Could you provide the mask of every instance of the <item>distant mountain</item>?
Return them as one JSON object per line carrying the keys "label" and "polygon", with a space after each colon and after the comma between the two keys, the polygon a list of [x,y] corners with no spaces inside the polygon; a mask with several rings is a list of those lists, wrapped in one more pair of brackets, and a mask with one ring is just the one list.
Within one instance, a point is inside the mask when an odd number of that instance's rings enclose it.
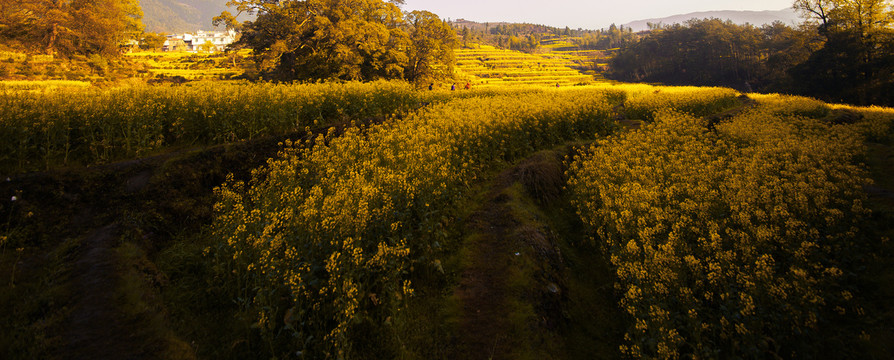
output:
{"label": "distant mountain", "polygon": [[792,26],[800,22],[799,16],[792,8],[775,11],[715,11],[697,12],[660,18],[640,20],[635,21],[622,25],[626,28],[631,28],[636,31],[648,30],[648,23],[668,25],[683,23],[693,18],[697,19],[714,18],[731,21],[738,24],[742,24],[749,23],[756,26],[761,26],[765,24],[772,24],[773,22],[780,21],[788,25]]}
{"label": "distant mountain", "polygon": [[[235,10],[226,8],[227,0],[139,0],[144,13],[143,22],[147,31],[171,33],[184,32],[193,32],[197,30],[213,30],[212,19],[226,9],[235,14]],[[244,20],[249,17],[239,17]]]}

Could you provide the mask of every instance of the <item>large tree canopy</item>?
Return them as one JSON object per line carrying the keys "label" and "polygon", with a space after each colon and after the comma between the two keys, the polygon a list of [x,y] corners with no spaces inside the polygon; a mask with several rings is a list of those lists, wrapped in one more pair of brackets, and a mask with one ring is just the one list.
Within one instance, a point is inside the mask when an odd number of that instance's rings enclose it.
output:
{"label": "large tree canopy", "polygon": [[441,78],[451,77],[453,70],[453,65],[455,61],[453,49],[458,45],[456,34],[452,27],[440,20],[435,14],[425,11],[414,11],[406,15],[410,28],[410,43],[408,49],[408,63],[405,69],[405,76],[408,80],[419,83],[423,83]]}
{"label": "large tree canopy", "polygon": [[818,33],[825,38],[824,46],[805,62],[792,69],[792,74],[796,81],[804,84],[803,89],[806,94],[820,97],[826,100],[866,104],[870,103],[892,105],[894,100],[890,95],[894,89],[894,14],[890,0],[797,0],[794,6],[817,25]]}
{"label": "large tree canopy", "polygon": [[413,81],[443,74],[439,69],[452,67],[456,36],[436,15],[425,12],[403,13],[399,7],[402,1],[364,0],[287,0],[279,1],[257,0],[232,0],[229,4],[242,13],[257,13],[257,19],[239,24],[228,11],[215,18],[215,24],[227,23],[229,27],[241,29],[242,35],[239,44],[252,49],[262,70],[284,80],[300,79],[307,80],[327,79],[368,80],[383,78],[406,78]]}
{"label": "large tree canopy", "polygon": [[141,21],[142,13],[137,0],[4,0],[0,8],[0,37],[6,45],[33,51],[41,51],[50,54],[70,55],[75,54],[98,54],[109,56],[119,53],[119,47],[129,40],[137,38],[143,29]]}

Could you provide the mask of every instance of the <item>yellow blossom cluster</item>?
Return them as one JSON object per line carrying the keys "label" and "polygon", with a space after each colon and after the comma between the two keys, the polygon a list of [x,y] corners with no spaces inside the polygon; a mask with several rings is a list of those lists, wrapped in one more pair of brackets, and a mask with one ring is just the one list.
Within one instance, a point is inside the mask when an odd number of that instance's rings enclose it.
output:
{"label": "yellow blossom cluster", "polygon": [[868,140],[885,143],[894,140],[894,112],[894,108],[888,108],[875,106],[865,107],[856,107],[841,105],[835,105],[832,109],[845,109],[859,112],[863,117],[862,121],[857,122],[854,126],[857,132],[866,136]]}
{"label": "yellow blossom cluster", "polygon": [[853,163],[862,150],[860,135],[848,125],[833,125],[808,116],[823,117],[829,108],[803,97],[791,107],[780,106],[779,98],[761,97],[755,107],[712,127],[703,119],[664,108],[654,111],[655,122],[636,132],[628,132],[601,141],[571,163],[569,186],[579,216],[594,230],[593,239],[603,245],[617,273],[617,288],[622,295],[621,306],[632,320],[621,349],[626,355],[641,358],[759,358],[774,354],[782,357],[809,354],[808,341],[818,326],[820,315],[834,304],[841,313],[847,308],[850,293],[842,288],[843,272],[859,239],[858,226],[867,213],[862,187],[869,181],[863,168]]}
{"label": "yellow blossom cluster", "polygon": [[405,83],[380,81],[371,83],[275,84],[201,82],[178,86],[151,86],[136,84],[112,88],[65,88],[39,92],[0,88],[0,137],[6,140],[0,143],[0,172],[7,173],[45,169],[57,165],[92,164],[143,156],[165,147],[201,144],[214,144],[247,139],[265,135],[280,134],[335,122],[389,115],[410,110],[419,105],[418,93]]}
{"label": "yellow blossom cluster", "polygon": [[660,87],[645,85],[637,85],[629,84],[619,86],[627,93],[624,105],[624,113],[627,118],[650,121],[654,120],[657,112],[663,110],[671,109],[696,116],[705,116],[715,114],[739,104],[737,97],[738,93],[732,89],[704,87]]}
{"label": "yellow blossom cluster", "polygon": [[[576,89],[550,92],[520,92],[484,97],[460,97],[428,106],[405,118],[366,128],[351,128],[340,136],[319,136],[310,148],[290,144],[264,168],[257,170],[251,185],[234,182],[220,188],[213,233],[222,241],[242,289],[253,289],[245,297],[247,310],[254,311],[271,342],[288,341],[282,352],[299,350],[311,357],[347,356],[371,334],[384,339],[393,331],[387,324],[413,289],[408,274],[411,268],[433,267],[437,247],[449,241],[444,230],[451,222],[452,207],[474,181],[501,164],[567,141],[607,134],[614,129],[611,105],[601,89]],[[288,324],[278,322],[292,308]]]}
{"label": "yellow blossom cluster", "polygon": [[748,94],[749,98],[755,100],[763,111],[782,116],[800,116],[818,119],[828,115],[831,109],[829,105],[821,101],[811,98],[796,96],[773,94]]}

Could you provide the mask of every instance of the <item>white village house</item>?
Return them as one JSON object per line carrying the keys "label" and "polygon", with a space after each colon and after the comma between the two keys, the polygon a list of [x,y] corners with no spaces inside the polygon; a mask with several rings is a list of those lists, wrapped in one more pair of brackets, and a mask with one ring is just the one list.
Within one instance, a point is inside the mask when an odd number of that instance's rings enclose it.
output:
{"label": "white village house", "polygon": [[230,44],[236,41],[236,33],[234,30],[224,31],[203,31],[199,30],[194,33],[173,34],[169,35],[163,45],[163,51],[181,51],[196,52],[201,51],[204,44],[209,43],[214,46],[213,51],[222,51]]}

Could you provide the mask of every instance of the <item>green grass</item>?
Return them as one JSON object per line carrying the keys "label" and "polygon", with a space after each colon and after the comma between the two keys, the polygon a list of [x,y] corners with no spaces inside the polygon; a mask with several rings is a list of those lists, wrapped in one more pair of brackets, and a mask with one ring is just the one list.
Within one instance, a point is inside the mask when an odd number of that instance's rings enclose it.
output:
{"label": "green grass", "polygon": [[[71,295],[71,290],[65,279],[72,266],[71,254],[76,249],[78,242],[70,239],[48,249],[25,248],[20,256],[14,249],[5,249],[0,256],[0,305],[5,311],[0,312],[0,320],[7,330],[0,333],[0,356],[11,359],[26,359],[49,358],[54,348],[60,345],[59,330],[63,328],[71,309],[65,306]],[[12,267],[22,261],[31,265],[24,269]]]}

